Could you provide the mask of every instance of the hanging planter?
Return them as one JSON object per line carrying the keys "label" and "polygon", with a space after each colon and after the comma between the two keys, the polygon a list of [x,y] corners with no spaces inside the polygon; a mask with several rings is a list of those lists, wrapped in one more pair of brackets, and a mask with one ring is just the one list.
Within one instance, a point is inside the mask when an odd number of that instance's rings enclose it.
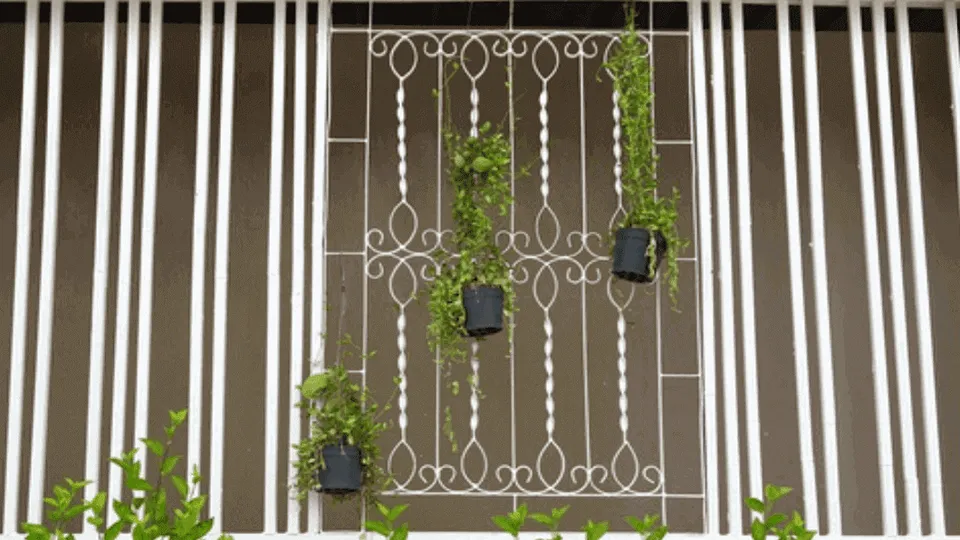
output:
{"label": "hanging planter", "polygon": [[[447,117],[442,132],[448,163],[447,171],[453,200],[451,206],[454,245],[450,251],[440,250],[434,254],[437,265],[431,269],[431,281],[428,287],[430,320],[427,329],[428,342],[448,378],[447,384],[454,396],[459,393],[460,383],[450,377],[451,365],[467,361],[467,340],[472,339],[480,340],[503,331],[505,319],[514,312],[515,295],[510,267],[495,241],[494,216],[506,217],[513,202],[511,187],[511,146],[502,129],[493,127],[489,122],[480,125],[468,136],[461,135],[453,126],[449,113],[452,108],[449,93],[445,93]],[[452,425],[452,416],[448,406],[445,413],[444,431],[454,452],[458,451]],[[476,378],[467,377],[468,384],[479,391]],[[507,325],[507,340],[512,342],[512,327]],[[526,174],[525,169],[517,172],[518,177]],[[454,74],[460,64],[453,62]],[[446,80],[450,81],[453,74],[448,74]]]}
{"label": "hanging planter", "polygon": [[[650,230],[643,228],[631,227],[618,229],[616,233],[613,257],[612,273],[618,278],[635,283],[650,283],[655,280],[662,261],[668,249],[667,241],[658,230],[652,234]],[[651,248],[653,252],[652,258],[650,254]]]}
{"label": "hanging planter", "polygon": [[359,492],[363,485],[363,469],[360,449],[356,446],[347,444],[346,438],[341,438],[340,444],[324,446],[321,451],[322,465],[319,469],[317,479],[319,485],[318,492],[341,496],[347,496]]}
{"label": "hanging planter", "polygon": [[504,294],[502,288],[482,285],[466,287],[463,291],[463,304],[465,312],[465,330],[468,336],[477,338],[499,333],[503,328]]}
{"label": "hanging planter", "polygon": [[680,237],[677,228],[679,192],[676,188],[667,194],[658,194],[657,163],[659,159],[654,138],[652,76],[648,45],[637,33],[635,23],[636,12],[634,3],[630,2],[626,7],[626,24],[617,48],[605,64],[612,77],[621,119],[623,157],[621,185],[625,214],[611,232],[614,239],[612,250],[613,260],[611,271],[614,276],[632,283],[652,283],[663,273],[672,303],[676,309],[676,294],[678,287],[678,255],[690,243]]}
{"label": "hanging planter", "polygon": [[[336,501],[359,497],[369,504],[375,504],[379,492],[389,483],[389,477],[380,465],[381,454],[377,442],[379,435],[391,425],[379,418],[390,406],[379,407],[368,390],[351,380],[348,370],[339,362],[323,372],[310,375],[298,388],[303,399],[297,406],[305,410],[309,419],[309,435],[293,446],[298,453],[294,466],[296,472],[294,488],[298,500],[302,500],[311,491],[332,495]],[[339,344],[352,345],[348,337]]]}

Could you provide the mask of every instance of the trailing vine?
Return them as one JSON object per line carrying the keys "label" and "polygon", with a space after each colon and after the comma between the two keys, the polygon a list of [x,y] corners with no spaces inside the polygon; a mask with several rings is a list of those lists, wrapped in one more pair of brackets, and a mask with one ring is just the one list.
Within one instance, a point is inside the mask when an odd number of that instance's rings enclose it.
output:
{"label": "trailing vine", "polygon": [[[463,302],[463,291],[470,287],[487,286],[501,288],[504,296],[503,309],[506,316],[515,311],[515,294],[510,266],[495,242],[494,216],[507,216],[513,200],[511,189],[511,145],[500,124],[494,129],[490,122],[482,123],[474,134],[463,136],[454,126],[450,116],[451,109],[449,91],[443,91],[446,111],[442,134],[448,164],[447,171],[453,194],[451,213],[454,224],[454,251],[438,250],[434,255],[437,265],[432,271],[428,307],[431,319],[427,327],[428,341],[431,351],[438,355],[440,365],[446,368],[445,375],[449,376],[451,363],[464,363],[467,359],[466,346],[467,336],[464,329],[466,314]],[[444,432],[456,453],[457,445],[452,426],[452,416],[448,407],[445,412]],[[453,379],[448,385],[455,396],[459,393],[459,382]],[[452,62],[453,71],[445,77],[448,83],[461,65]],[[508,340],[513,341],[513,324],[506,324]],[[467,382],[479,391],[477,381],[471,377]],[[434,97],[441,98],[439,90],[434,90]]]}
{"label": "trailing vine", "polygon": [[[658,197],[657,164],[659,160],[654,139],[652,76],[648,43],[638,35],[635,25],[636,9],[634,2],[625,5],[626,23],[616,50],[604,65],[613,76],[614,89],[618,96],[618,105],[622,113],[621,125],[622,133],[623,163],[622,184],[626,214],[616,225],[616,229],[634,227],[662,233],[667,245],[664,274],[672,304],[676,309],[679,271],[677,260],[679,253],[689,245],[689,241],[680,237],[676,224],[678,217],[677,205],[680,197],[678,189],[674,188],[669,196]],[[650,242],[647,251],[651,276],[657,271],[656,242]]]}

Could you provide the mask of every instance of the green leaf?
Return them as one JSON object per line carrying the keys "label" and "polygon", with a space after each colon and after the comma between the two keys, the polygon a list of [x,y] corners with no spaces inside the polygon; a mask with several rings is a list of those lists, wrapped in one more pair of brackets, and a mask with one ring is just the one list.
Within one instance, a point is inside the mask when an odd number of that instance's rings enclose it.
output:
{"label": "green leaf", "polygon": [[494,164],[491,160],[483,156],[479,156],[475,158],[472,164],[472,168],[479,173],[484,173],[488,171],[493,168]]}
{"label": "green leaf", "polygon": [[165,458],[161,466],[160,471],[161,476],[167,476],[172,472],[179,460],[181,456],[170,456]]}
{"label": "green leaf", "polygon": [[766,528],[763,522],[755,518],[751,525],[751,535],[754,540],[764,540],[766,533]]}
{"label": "green leaf", "polygon": [[769,527],[773,527],[777,526],[782,523],[787,519],[787,515],[780,513],[776,513],[768,517],[765,524]]}
{"label": "green leaf", "polygon": [[158,457],[163,456],[165,448],[163,443],[151,439],[145,438],[140,440],[151,452]]}
{"label": "green leaf", "polygon": [[59,502],[54,499],[50,497],[46,497],[45,499],[44,497],[44,502],[48,505],[55,508],[59,506]]}
{"label": "green leaf", "polygon": [[389,537],[391,532],[388,526],[382,522],[378,521],[365,521],[365,528],[378,534],[385,537]]}
{"label": "green leaf", "polygon": [[317,373],[308,377],[302,384],[300,388],[301,395],[306,399],[315,399],[327,387],[328,381],[328,377],[326,373]]}
{"label": "green leaf", "polygon": [[778,486],[771,484],[767,484],[765,491],[765,496],[768,501],[772,503],[778,500],[792,491],[792,488],[783,486]]}
{"label": "green leaf", "polygon": [[387,519],[391,522],[395,521],[410,505],[399,505],[390,510]]}
{"label": "green leaf", "polygon": [[93,513],[97,514],[101,514],[106,505],[106,492],[98,492],[95,496],[90,503],[90,507]]}
{"label": "green leaf", "polygon": [[751,510],[762,514],[765,510],[764,503],[756,498],[746,498],[746,506]]}
{"label": "green leaf", "polygon": [[42,525],[36,524],[26,523],[22,523],[21,527],[26,533],[31,534],[45,535],[49,535],[50,533],[47,528]]}
{"label": "green leaf", "polygon": [[153,486],[143,478],[128,476],[125,483],[128,488],[135,491],[143,491],[148,492],[153,490]]}
{"label": "green leaf", "polygon": [[183,409],[175,412],[170,410],[169,414],[172,426],[176,427],[180,426],[186,419],[187,415],[187,409]]}
{"label": "green leaf", "polygon": [[545,514],[539,513],[534,513],[530,517],[540,523],[549,527],[554,524],[554,520],[549,516]]}
{"label": "green leaf", "polygon": [[391,540],[406,540],[408,536],[409,528],[408,524],[404,523],[395,531],[391,537]]}
{"label": "green leaf", "polygon": [[123,521],[119,521],[109,527],[104,536],[104,540],[115,540],[118,536],[122,530],[124,522]]}
{"label": "green leaf", "polygon": [[565,514],[570,508],[570,504],[560,508],[554,508],[551,513],[554,521],[559,521]]}
{"label": "green leaf", "polygon": [[642,534],[646,533],[647,529],[643,521],[638,518],[634,516],[626,516],[624,519],[637,533]]}
{"label": "green leaf", "polygon": [[515,537],[517,536],[519,531],[519,527],[512,521],[506,516],[492,516],[492,521],[505,532]]}
{"label": "green leaf", "polygon": [[65,487],[58,485],[54,485],[54,493],[58,502],[62,503],[72,500],[72,495]]}
{"label": "green leaf", "polygon": [[212,518],[201,522],[194,526],[187,535],[187,540],[195,540],[199,539],[203,537],[211,530],[213,526],[214,521]]}
{"label": "green leaf", "polygon": [[88,517],[86,521],[97,529],[99,529],[103,525],[104,521],[101,517],[96,516]]}
{"label": "green leaf", "polygon": [[588,520],[587,524],[583,528],[583,530],[586,534],[586,540],[598,540],[605,535],[609,528],[609,522],[605,521],[597,523],[592,522],[592,520]]}
{"label": "green leaf", "polygon": [[170,478],[172,482],[183,499],[187,498],[189,490],[186,481],[181,477],[173,474]]}
{"label": "green leaf", "polygon": [[131,523],[135,523],[138,521],[136,516],[129,505],[125,504],[118,500],[113,501],[113,508],[118,517],[122,522]]}

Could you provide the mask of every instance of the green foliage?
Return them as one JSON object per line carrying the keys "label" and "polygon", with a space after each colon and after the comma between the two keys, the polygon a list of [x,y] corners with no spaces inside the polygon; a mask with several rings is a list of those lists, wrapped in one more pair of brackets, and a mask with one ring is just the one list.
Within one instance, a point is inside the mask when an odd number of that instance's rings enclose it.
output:
{"label": "green foliage", "polygon": [[[345,444],[358,447],[363,470],[361,495],[367,504],[374,504],[380,491],[386,487],[390,480],[380,464],[381,453],[377,443],[378,436],[390,427],[390,423],[380,419],[383,413],[389,410],[389,402],[381,408],[375,401],[368,388],[362,387],[351,380],[349,373],[342,363],[338,362],[324,371],[309,376],[298,388],[303,399],[297,406],[306,411],[310,421],[309,436],[293,446],[297,452],[294,486],[298,500],[303,500],[309,492],[320,488],[318,473],[325,465],[321,452],[325,446]],[[339,345],[347,346],[356,351],[361,351],[348,335],[339,341]],[[337,502],[352,498],[358,494],[333,496]],[[349,350],[342,355],[346,358],[354,353]],[[370,358],[374,352],[360,357]],[[396,384],[400,383],[399,377],[394,380]]]}
{"label": "green foliage", "polygon": [[[513,201],[511,190],[511,146],[500,125],[496,130],[488,121],[479,126],[476,134],[465,136],[456,130],[450,117],[449,92],[445,92],[447,114],[442,134],[448,161],[447,171],[453,195],[451,211],[454,224],[454,251],[440,250],[434,254],[437,265],[431,272],[428,307],[431,319],[427,327],[428,343],[432,352],[438,355],[440,366],[446,366],[445,376],[450,376],[450,363],[463,363],[467,360],[465,324],[466,314],[463,302],[464,289],[483,285],[501,289],[504,294],[504,319],[515,310],[515,295],[510,266],[495,243],[494,215],[506,216]],[[450,411],[445,411],[444,432],[456,453],[457,449]],[[445,78],[449,82],[460,66],[453,63],[453,71]],[[449,386],[455,395],[459,388],[454,380]],[[508,339],[512,340],[513,332],[512,325],[507,326]],[[476,386],[476,380],[470,380],[471,386]],[[434,95],[439,98],[441,93],[435,90]]]}
{"label": "green foliage", "polygon": [[[73,503],[77,495],[90,481],[75,482],[67,477],[65,486],[54,486],[54,496],[45,498],[44,502],[50,507],[46,517],[50,525],[27,523],[21,525],[30,540],[73,540],[74,536],[65,532],[65,526],[89,511],[87,522],[94,526],[103,540],[115,540],[124,529],[129,529],[134,540],[154,540],[158,538],[168,538],[172,540],[198,540],[205,537],[213,527],[214,519],[201,520],[200,516],[207,498],[198,493],[201,478],[196,467],[191,475],[190,487],[184,477],[173,474],[181,456],[171,455],[170,450],[176,430],[186,420],[187,410],[169,411],[170,424],[163,429],[167,438],[163,441],[146,438],[141,440],[143,447],[156,456],[157,471],[152,484],[142,472],[142,462],[136,458],[136,449],[109,460],[123,470],[125,487],[135,492],[130,504],[116,499],[111,504],[119,520],[104,530],[104,509],[106,505],[106,494],[99,491],[92,500]],[[168,497],[167,484],[172,484],[177,491],[178,497]],[[179,501],[179,506],[169,504],[170,499]],[[221,540],[232,538],[221,534]]]}
{"label": "green foliage", "polygon": [[404,523],[399,526],[395,526],[395,522],[399,517],[408,507],[408,505],[401,505],[391,508],[384,505],[378,502],[376,506],[383,519],[381,520],[367,520],[365,523],[365,528],[378,534],[389,540],[406,540],[409,532],[409,523]]}
{"label": "green foliage", "polygon": [[550,514],[540,513],[535,513],[531,515],[531,518],[547,527],[551,533],[550,540],[562,540],[562,537],[559,533],[560,521],[569,509],[569,505],[566,506],[552,509]]}
{"label": "green foliage", "polygon": [[528,513],[527,504],[523,504],[510,513],[503,515],[493,516],[491,519],[499,528],[513,537],[518,538],[521,530],[526,520]]}
{"label": "green foliage", "polygon": [[632,516],[628,516],[624,519],[632,528],[646,540],[663,540],[668,531],[666,525],[657,525],[660,516],[655,514],[653,515],[648,515],[641,519]]}
{"label": "green foliage", "polygon": [[[667,243],[664,277],[668,283],[670,297],[675,309],[678,286],[678,254],[690,244],[688,240],[681,238],[677,229],[679,191],[675,188],[669,196],[658,197],[657,163],[659,159],[654,139],[652,73],[647,42],[638,35],[635,26],[635,6],[632,2],[626,9],[626,24],[618,47],[604,66],[612,73],[614,88],[618,95],[618,104],[622,113],[621,121],[623,156],[623,171],[622,175],[623,197],[626,213],[615,229],[634,227],[661,232]],[[656,272],[655,241],[651,241],[647,251],[651,275]]]}
{"label": "green foliage", "polygon": [[598,540],[605,535],[609,528],[609,522],[605,521],[596,523],[589,519],[582,529],[585,533],[585,540]]}
{"label": "green foliage", "polygon": [[780,540],[812,540],[816,532],[807,529],[801,515],[795,510],[790,518],[786,514],[773,512],[774,504],[780,499],[791,492],[791,488],[778,486],[770,484],[766,486],[763,500],[750,497],[745,500],[746,506],[755,514],[751,526],[751,535],[754,540],[765,540],[767,536],[775,536]]}

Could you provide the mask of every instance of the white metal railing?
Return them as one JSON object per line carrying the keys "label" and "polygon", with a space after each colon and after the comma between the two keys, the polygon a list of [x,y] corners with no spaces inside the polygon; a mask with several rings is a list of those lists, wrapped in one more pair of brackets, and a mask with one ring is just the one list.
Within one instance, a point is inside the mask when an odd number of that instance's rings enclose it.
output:
{"label": "white metal railing", "polygon": [[[597,266],[607,259],[588,244],[599,232],[589,228],[585,203],[587,197],[584,62],[610,51],[616,32],[462,29],[399,30],[333,27],[329,0],[319,1],[313,118],[309,118],[307,0],[296,0],[289,328],[282,328],[280,314],[286,303],[281,296],[284,179],[285,62],[274,62],[271,104],[262,534],[238,535],[238,540],[284,533],[312,538],[324,528],[322,506],[317,496],[310,497],[306,528],[301,525],[301,508],[288,503],[285,531],[277,528],[280,507],[275,487],[285,474],[281,472],[281,344],[283,331],[290,331],[288,400],[295,401],[304,357],[321,360],[308,368],[323,369],[325,298],[329,257],[359,257],[363,267],[363,343],[368,344],[368,283],[384,276],[382,259],[394,259],[417,282],[411,261],[432,264],[429,253],[442,242],[443,227],[414,229],[408,240],[395,230],[391,218],[386,231],[371,220],[366,197],[361,251],[328,249],[329,149],[335,145],[362,145],[365,197],[370,195],[372,159],[398,160],[395,210],[418,214],[408,201],[405,82],[417,68],[417,58],[453,58],[473,46],[489,58],[526,62],[537,76],[539,153],[544,163],[538,172],[541,198],[533,207],[556,226],[556,239],[541,231],[539,216],[533,231],[520,230],[512,212],[509,230],[501,232],[505,250],[515,258],[520,283],[551,278],[554,294],[534,301],[543,314],[546,438],[535,464],[517,458],[516,402],[511,401],[511,460],[491,468],[477,430],[480,404],[471,400],[471,438],[459,463],[444,463],[435,444],[431,462],[419,463],[407,435],[407,304],[389,278],[392,300],[401,306],[397,321],[397,371],[402,376],[398,442],[388,451],[391,459],[397,451],[413,459],[407,475],[401,475],[393,495],[658,498],[664,515],[669,497],[703,500],[703,535],[741,538],[745,519],[740,504],[728,504],[722,517],[719,500],[739,501],[763,485],[748,126],[749,100],[742,0],[730,2],[732,64],[728,73],[722,32],[722,0],[709,0],[709,42],[701,2],[689,2],[690,31],[650,31],[645,36],[672,36],[689,40],[688,99],[691,131],[686,139],[662,139],[658,145],[690,146],[690,197],[696,196],[695,255],[683,261],[696,273],[697,373],[672,374],[663,370],[659,337],[662,335],[658,288],[657,332],[659,462],[646,465],[628,439],[625,308],[607,291],[612,308],[618,315],[617,414],[624,441],[607,464],[592,457],[587,339],[581,347],[586,461],[563,470],[583,485],[559,489],[539,467],[546,451],[564,452],[552,435],[556,423],[553,390],[555,293],[563,285],[586,297],[587,287],[603,282]],[[947,537],[933,334],[908,7],[942,4],[850,0],[848,7],[884,536],[918,537],[928,528],[933,539]],[[109,284],[112,271],[117,273],[110,440],[112,456],[124,451],[126,415],[129,411],[127,386],[136,183],[142,181],[133,436],[146,437],[150,400],[163,0],[152,0],[147,50],[145,156],[138,175],[139,24],[127,24],[118,261],[110,264],[118,0],[105,1],[84,477],[102,478],[100,457]],[[804,515],[812,528],[825,528],[830,539],[843,536],[836,396],[828,283],[818,73],[814,7],[826,2],[800,1],[810,233],[802,227],[788,0],[775,2],[787,217],[791,314]],[[28,479],[21,480],[37,112],[39,1],[27,0],[2,538],[15,538],[22,517],[18,497],[9,495],[27,491],[26,520],[40,521],[45,479],[55,289],[65,0],[52,1],[35,369]],[[214,59],[213,0],[202,0],[190,300],[188,466],[201,465],[202,449],[209,445],[210,515],[222,516],[237,0],[225,2],[223,58],[220,60],[210,411],[204,411],[205,291]],[[538,53],[579,64],[580,222],[567,237],[572,255],[559,248],[561,223],[551,205],[549,88],[556,68],[540,65]],[[698,442],[703,475],[701,493],[671,493],[664,487],[663,380],[677,374],[698,379],[702,401],[702,438]],[[914,305],[908,310],[899,215],[890,61],[885,55],[874,56],[881,165],[878,175],[873,165],[867,65],[860,7],[870,5],[874,28],[884,27],[884,6],[893,5]],[[365,126],[362,137],[330,133],[331,42],[339,36],[366,35]],[[396,86],[398,156],[373,156],[370,111],[374,62],[383,61]],[[886,404],[891,394],[875,183],[882,178],[898,418],[896,429]],[[960,169],[960,45],[954,0],[943,3],[958,169]],[[908,312],[915,314],[923,441],[915,440]],[[814,332],[808,332],[803,242],[812,240]],[[737,212],[733,214],[729,157],[727,77],[731,76]],[[285,3],[275,2],[274,57],[286,50]],[[477,83],[487,68],[469,74],[472,127],[477,127],[481,98]],[[612,191],[619,198],[619,129],[613,129]],[[624,451],[632,454],[633,481],[617,478],[618,460]],[[485,533],[416,533],[415,538],[491,538]],[[810,348],[816,349],[819,404],[810,391]],[[484,464],[484,476],[477,481],[465,466],[467,456],[478,455]],[[123,494],[119,469],[108,472],[108,492],[111,498]],[[290,414],[286,434],[292,442],[301,436],[301,422]],[[467,480],[468,488],[453,488],[442,481],[446,471]],[[873,32],[874,50],[887,50],[887,33]],[[715,252],[721,277],[740,272],[739,280],[722,279],[715,295]],[[396,51],[413,54],[412,66],[397,66]],[[437,155],[436,209],[441,208],[440,156]],[[743,361],[743,412],[737,390],[739,361]],[[736,226],[739,257],[720,240],[732,237]],[[746,452],[748,487],[741,486],[741,452]],[[517,385],[511,347],[510,389],[512,401]],[[554,264],[569,264],[565,282],[558,278]],[[587,311],[582,309],[578,332],[587,335]],[[823,439],[822,462],[815,459],[814,440]],[[354,533],[323,533],[322,538],[356,538]],[[310,246],[307,246],[307,200],[310,198]],[[130,3],[130,17],[139,17],[139,0]],[[612,126],[618,126],[619,111],[613,101]],[[819,410],[820,433],[814,432],[814,410]],[[307,147],[307,130],[312,126],[314,147]],[[905,507],[905,525],[898,523],[898,508]],[[748,437],[742,443],[738,426],[742,420]],[[721,421],[718,388],[722,388],[724,418]],[[303,351],[305,329],[309,329],[309,351]],[[899,463],[894,455],[894,437],[899,437]],[[903,483],[903,500],[897,498],[897,480]],[[476,358],[470,363],[475,376],[480,373]],[[920,482],[919,457],[927,467]],[[424,246],[411,247],[419,232]]]}

